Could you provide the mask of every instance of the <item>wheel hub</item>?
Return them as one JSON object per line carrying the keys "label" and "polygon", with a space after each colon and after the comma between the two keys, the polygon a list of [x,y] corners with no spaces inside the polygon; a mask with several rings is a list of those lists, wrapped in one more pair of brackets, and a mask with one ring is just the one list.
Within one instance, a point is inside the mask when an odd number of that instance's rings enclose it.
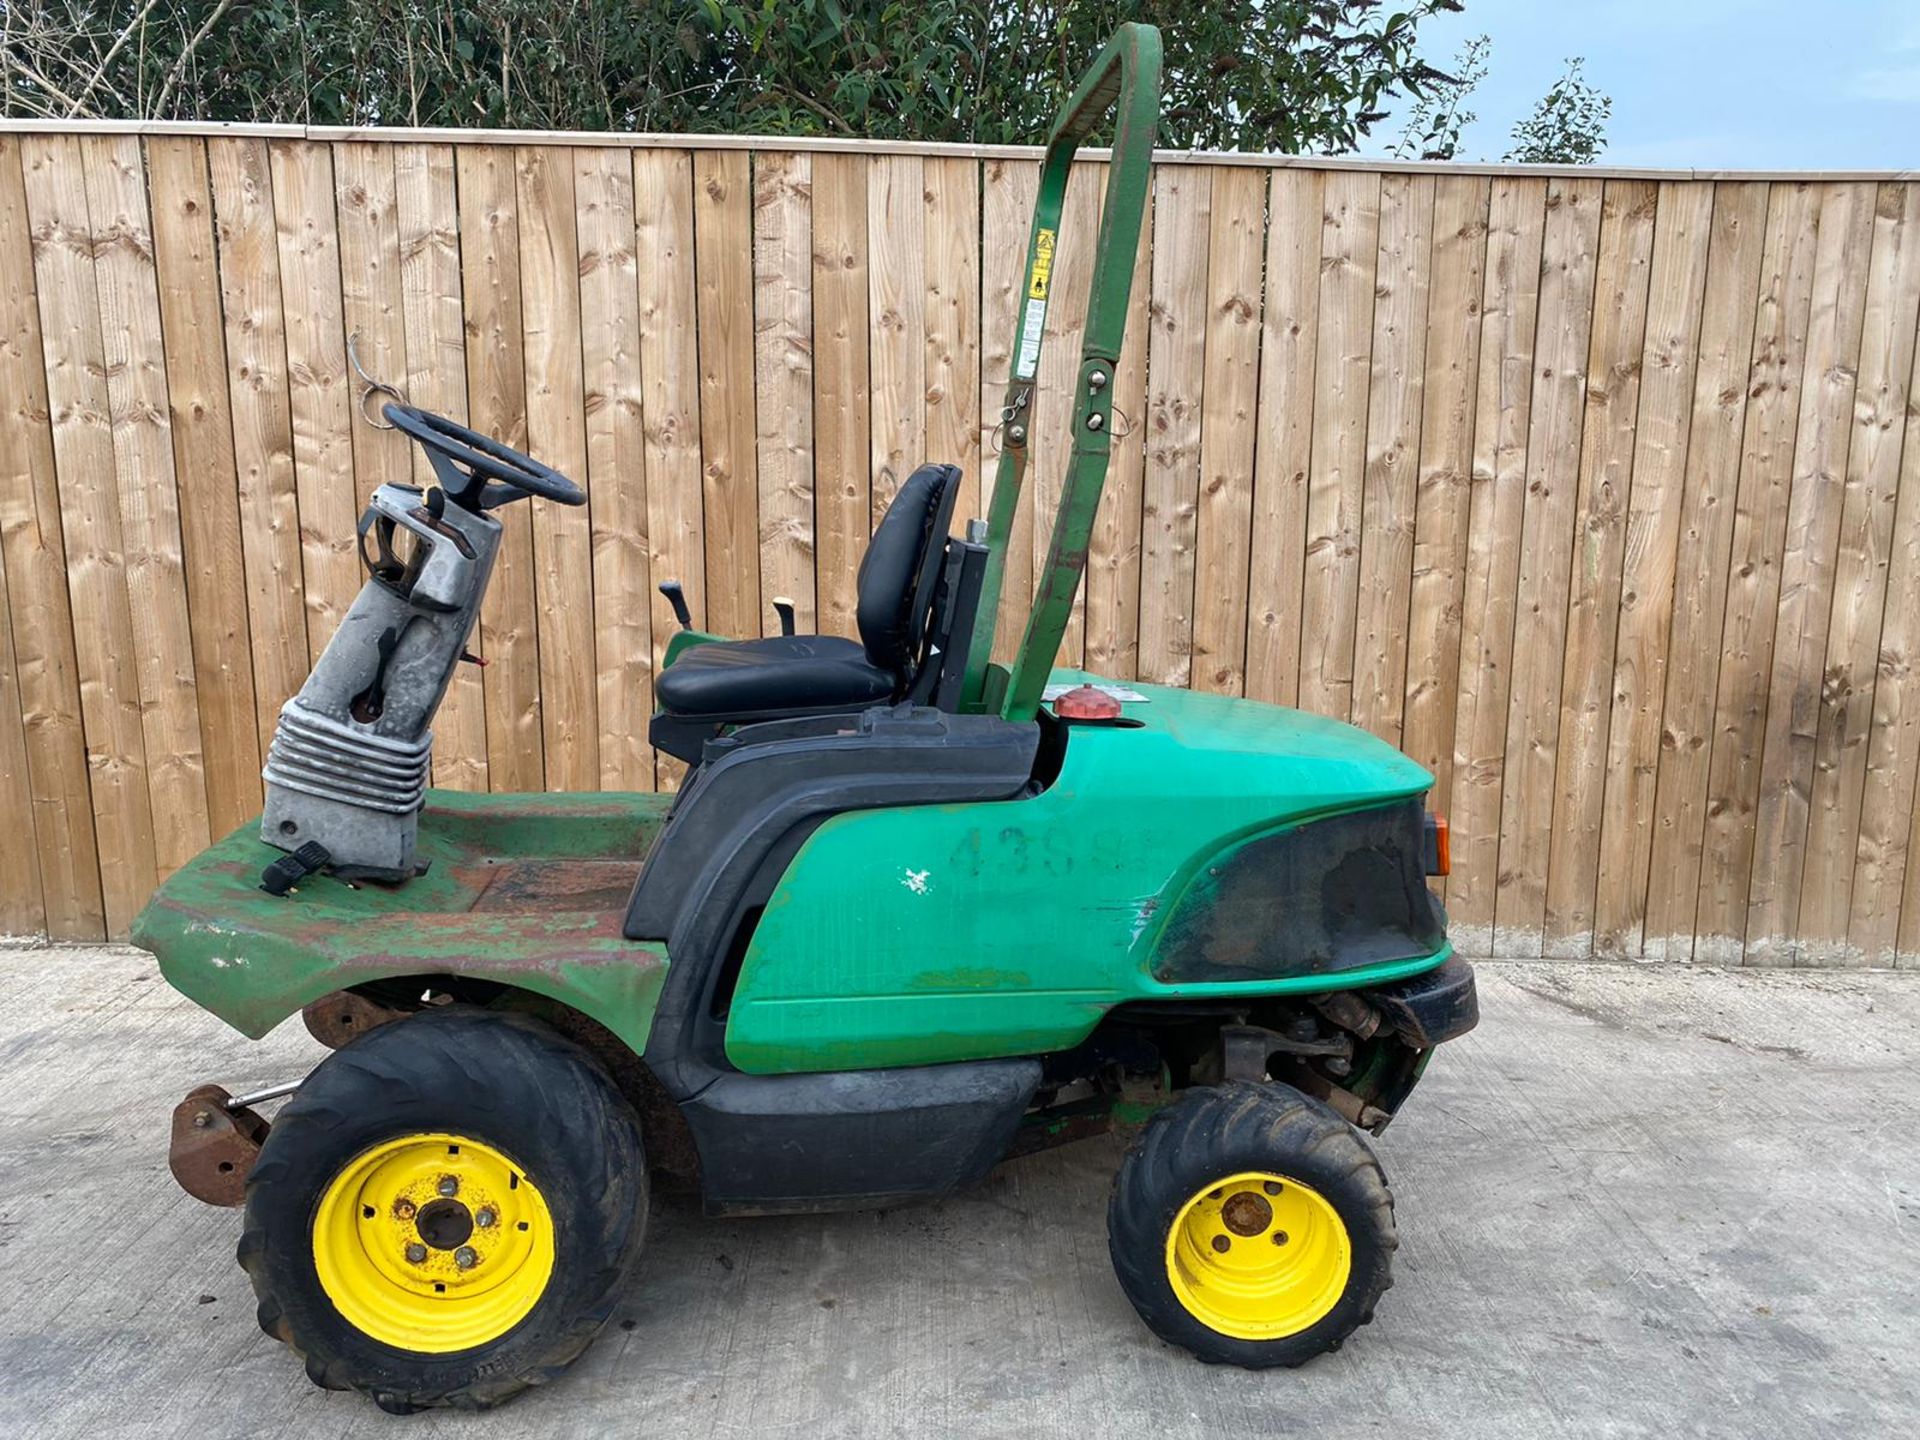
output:
{"label": "wheel hub", "polygon": [[1338,1213],[1325,1197],[1298,1181],[1268,1172],[1245,1172],[1221,1180],[1194,1194],[1177,1214],[1167,1236],[1166,1262],[1169,1284],[1183,1308],[1212,1329],[1241,1340],[1274,1340],[1303,1332],[1329,1315],[1345,1290],[1352,1266],[1352,1242]]}

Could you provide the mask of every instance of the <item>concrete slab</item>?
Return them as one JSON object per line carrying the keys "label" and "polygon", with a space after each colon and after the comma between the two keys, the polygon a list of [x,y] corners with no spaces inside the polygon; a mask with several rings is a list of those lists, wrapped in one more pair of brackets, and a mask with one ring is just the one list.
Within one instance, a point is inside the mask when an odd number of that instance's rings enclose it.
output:
{"label": "concrete slab", "polygon": [[133,951],[0,950],[0,1432],[24,1436],[527,1435],[820,1436],[1402,1436],[1889,1436],[1915,1433],[1920,1403],[1920,977],[1498,962],[1482,968],[1483,1027],[1446,1051],[1380,1149],[1396,1190],[1401,1236],[1396,1288],[1348,1348],[1296,1372],[1254,1374],[1203,1366],[1153,1340],[1136,1321],[1108,1270],[1102,1219],[1118,1145],[1101,1141],[1004,1166],[983,1190],[938,1206],[874,1215],[713,1223],[687,1207],[661,1206],[622,1316],[566,1378],[491,1415],[389,1418],[361,1399],[313,1390],[287,1352],[256,1330],[247,1284],[231,1258],[238,1218],[178,1194],[163,1165],[169,1107],[192,1083],[212,1077],[237,1089],[298,1074],[322,1054],[295,1025],[251,1046],[171,993]]}

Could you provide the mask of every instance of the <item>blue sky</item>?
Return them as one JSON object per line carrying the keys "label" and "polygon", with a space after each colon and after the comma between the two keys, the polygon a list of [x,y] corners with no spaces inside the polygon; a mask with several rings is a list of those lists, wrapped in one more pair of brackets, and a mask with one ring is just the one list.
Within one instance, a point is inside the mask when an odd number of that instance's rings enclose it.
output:
{"label": "blue sky", "polygon": [[[1465,39],[1483,33],[1491,37],[1490,73],[1468,104],[1481,117],[1467,132],[1461,159],[1500,159],[1510,131],[1559,74],[1566,56],[1584,55],[1587,78],[1614,99],[1606,149],[1598,163],[1627,166],[1765,169],[1920,169],[1920,4],[1912,0],[1654,0],[1465,0],[1465,14],[1439,16],[1422,25],[1422,53],[1445,69]],[[1363,150],[1378,154],[1390,146],[1399,127],[1390,120]]]}

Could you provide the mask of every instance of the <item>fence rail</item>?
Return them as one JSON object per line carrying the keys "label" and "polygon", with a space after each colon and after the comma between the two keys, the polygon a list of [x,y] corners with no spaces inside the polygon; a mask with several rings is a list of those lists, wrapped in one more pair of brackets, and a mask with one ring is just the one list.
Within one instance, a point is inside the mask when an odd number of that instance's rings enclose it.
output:
{"label": "fence rail", "polygon": [[[1920,389],[1920,185],[1900,176],[1718,178],[1164,156],[1116,396],[1126,419],[1065,658],[1104,672],[1296,704],[1364,724],[1432,768],[1456,834],[1447,901],[1464,946],[1509,955],[1619,955],[1774,964],[1908,963],[1920,955],[1920,864],[1911,864],[1920,722]],[[257,133],[200,127],[0,128],[0,814],[0,932],[119,935],[158,879],[256,811],[270,726],[359,588],[353,521],[374,485],[427,474],[401,437],[363,423],[348,360],[584,481],[589,507],[515,506],[478,638],[486,669],[464,668],[437,723],[435,781],[462,788],[646,788],[675,778],[645,742],[651,677],[673,622],[653,583],[677,576],[708,629],[761,634],[775,594],[795,597],[803,626],[849,633],[860,550],[899,480],[924,457],[959,462],[979,514],[1007,358],[1036,163],[1026,152],[471,134]],[[1030,490],[1051,514],[1104,164],[1090,159],[1070,192],[1037,402]],[[1044,542],[1026,513],[1008,567],[1009,607],[1023,604]]]}

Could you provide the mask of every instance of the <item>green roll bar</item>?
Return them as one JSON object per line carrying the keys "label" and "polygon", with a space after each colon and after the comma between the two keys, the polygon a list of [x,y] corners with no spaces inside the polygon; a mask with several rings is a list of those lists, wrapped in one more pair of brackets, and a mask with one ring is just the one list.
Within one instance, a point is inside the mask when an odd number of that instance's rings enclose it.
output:
{"label": "green roll bar", "polygon": [[[1159,112],[1162,43],[1154,25],[1126,22],[1101,52],[1056,120],[1048,139],[1027,253],[1027,283],[1014,338],[1008,385],[1000,413],[1002,444],[988,516],[988,560],[966,667],[963,709],[999,709],[1008,720],[1033,720],[1071,614],[1109,466],[1113,382],[1125,332],[1132,279],[1148,196]],[[1007,545],[1027,466],[1030,419],[1062,209],[1074,155],[1093,127],[1112,107],[1117,115],[1073,410],[1073,441],[1048,554],[1018,653],[1008,671],[991,663]]]}

